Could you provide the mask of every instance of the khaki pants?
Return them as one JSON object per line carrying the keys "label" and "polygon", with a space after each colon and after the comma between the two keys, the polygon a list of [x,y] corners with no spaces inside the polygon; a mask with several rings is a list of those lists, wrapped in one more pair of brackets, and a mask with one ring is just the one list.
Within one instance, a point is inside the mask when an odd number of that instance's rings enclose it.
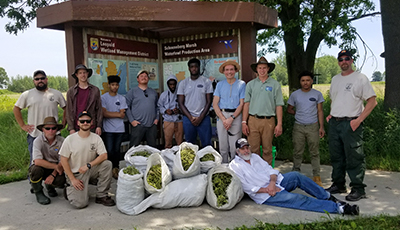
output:
{"label": "khaki pants", "polygon": [[172,148],[172,144],[174,133],[175,135],[176,144],[179,145],[183,142],[183,122],[172,122],[164,121],[163,125],[165,142],[165,148]]}
{"label": "khaki pants", "polygon": [[[236,151],[235,143],[238,139],[242,137],[241,120],[242,122],[242,114],[239,115],[239,116],[234,119],[229,130],[229,132],[225,129],[223,125],[223,121],[220,119],[217,120],[217,130],[219,146],[219,150],[222,157],[222,162],[225,163],[229,163],[235,157]],[[235,113],[233,112],[225,112],[221,111],[223,115],[227,118],[228,118]]]}
{"label": "khaki pants", "polygon": [[274,133],[275,125],[275,117],[271,117],[270,119],[259,119],[253,116],[249,116],[248,125],[250,132],[248,136],[248,140],[252,153],[260,154],[260,145],[262,145],[263,153],[262,158],[271,165],[272,161],[272,142]]}
{"label": "khaki pants", "polygon": [[82,180],[84,185],[84,190],[78,190],[74,188],[69,178],[67,176],[67,182],[69,185],[67,188],[67,196],[69,201],[71,205],[77,208],[82,208],[86,207],[89,203],[89,189],[88,191],[89,180],[98,179],[97,186],[97,190],[96,197],[101,198],[107,196],[110,188],[111,179],[112,175],[112,164],[110,160],[106,160],[98,165],[92,166],[92,168],[87,171],[83,174],[76,173],[74,176],[79,180]]}
{"label": "khaki pants", "polygon": [[295,123],[293,129],[292,138],[294,150],[293,153],[293,164],[294,162],[293,169],[295,171],[300,171],[306,141],[307,141],[309,152],[310,152],[311,162],[313,172],[313,176],[320,176],[320,166],[319,143],[319,127],[318,123],[308,125],[304,125]]}

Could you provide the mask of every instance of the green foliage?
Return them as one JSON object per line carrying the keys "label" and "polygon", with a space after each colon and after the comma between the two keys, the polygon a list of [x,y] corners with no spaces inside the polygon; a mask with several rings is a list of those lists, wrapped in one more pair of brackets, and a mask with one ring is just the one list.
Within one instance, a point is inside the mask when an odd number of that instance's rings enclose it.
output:
{"label": "green foliage", "polygon": [[283,85],[287,85],[288,83],[288,77],[286,61],[286,56],[284,52],[281,52],[274,60],[270,61],[276,65],[275,69],[270,75],[271,77],[275,79]]}
{"label": "green foliage", "polygon": [[0,95],[0,112],[5,112],[12,111],[13,108],[15,103],[16,103],[17,99],[13,99],[6,95]]}
{"label": "green foliage", "polygon": [[215,161],[215,158],[213,154],[212,153],[208,153],[206,154],[202,157],[200,159],[201,162],[210,161]]}
{"label": "green foliage", "polygon": [[228,198],[226,194],[226,191],[231,182],[232,177],[233,176],[227,173],[215,173],[212,175],[213,191],[217,198],[217,206],[220,207],[228,203]]}
{"label": "green foliage", "polygon": [[152,154],[148,152],[144,150],[145,151],[138,151],[132,154],[131,156],[139,156],[148,157]]}
{"label": "green foliage", "polygon": [[372,82],[377,82],[382,81],[383,77],[383,74],[379,71],[375,71],[372,75]]}
{"label": "green foliage", "polygon": [[[11,79],[10,83],[8,85],[8,90],[13,92],[20,93],[21,93],[27,90],[34,88],[33,78],[29,76],[25,76],[23,77],[19,75],[17,75],[17,77]],[[66,92],[68,89],[68,81],[66,77],[58,76],[55,77],[51,76],[47,76],[48,80],[48,87],[51,88],[58,90],[62,92]]]}
{"label": "green foliage", "polygon": [[328,55],[317,58],[315,63],[314,72],[315,74],[319,74],[314,81],[314,83],[323,84],[329,83],[331,82],[331,78],[337,74],[339,74],[341,71],[340,67],[339,67],[337,59],[333,56],[331,55]]}
{"label": "green foliage", "polygon": [[4,68],[0,67],[0,89],[4,89],[7,88],[8,82],[9,84],[9,79],[7,74]]}
{"label": "green foliage", "polygon": [[185,171],[187,171],[192,164],[195,158],[194,150],[188,147],[182,150],[181,151],[181,158],[182,166]]}
{"label": "green foliage", "polygon": [[147,183],[157,189],[161,189],[162,187],[162,172],[161,165],[159,164],[155,165],[153,165],[149,170],[147,176]]}
{"label": "green foliage", "polygon": [[123,169],[123,173],[126,174],[131,175],[140,174],[139,170],[138,170],[133,166],[129,166]]}

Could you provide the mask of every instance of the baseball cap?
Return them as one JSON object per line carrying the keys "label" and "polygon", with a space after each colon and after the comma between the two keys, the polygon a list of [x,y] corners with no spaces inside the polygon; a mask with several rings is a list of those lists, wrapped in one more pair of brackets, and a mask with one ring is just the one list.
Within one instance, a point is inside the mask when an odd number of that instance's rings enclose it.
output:
{"label": "baseball cap", "polygon": [[245,146],[249,146],[249,145],[248,141],[244,138],[242,138],[238,139],[235,143],[235,145],[236,149],[241,148]]}
{"label": "baseball cap", "polygon": [[82,117],[83,116],[89,116],[91,119],[92,117],[90,113],[86,111],[82,111],[78,116],[78,118]]}
{"label": "baseball cap", "polygon": [[352,58],[352,53],[350,51],[346,50],[342,50],[338,53],[338,57],[336,58],[340,58],[342,56],[350,56],[348,57]]}

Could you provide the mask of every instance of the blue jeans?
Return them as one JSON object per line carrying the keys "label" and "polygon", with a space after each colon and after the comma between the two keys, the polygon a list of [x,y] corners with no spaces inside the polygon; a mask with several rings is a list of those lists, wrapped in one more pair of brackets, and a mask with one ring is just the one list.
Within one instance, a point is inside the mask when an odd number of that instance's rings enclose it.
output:
{"label": "blue jeans", "polygon": [[201,142],[201,146],[204,147],[210,145],[211,145],[211,138],[212,134],[211,129],[211,123],[209,115],[207,115],[198,126],[194,126],[189,119],[185,116],[183,118],[183,126],[185,138],[186,141],[191,143],[193,144],[197,144],[197,135],[198,133]]}
{"label": "blue jeans", "polygon": [[103,136],[103,140],[107,151],[108,156],[108,160],[112,161],[113,168],[119,168],[120,154],[120,148],[122,140],[123,134],[125,133],[114,133],[104,132],[102,136]]}
{"label": "blue jeans", "polygon": [[[287,208],[299,209],[302,210],[320,212],[338,213],[339,205],[332,201],[326,199],[330,198],[330,193],[326,191],[309,178],[297,172],[288,172],[290,173],[283,174],[284,178],[280,185],[286,189],[279,192],[267,199],[263,204]],[[315,197],[310,197],[300,194],[292,193],[290,192],[297,188],[300,188],[310,195]]]}

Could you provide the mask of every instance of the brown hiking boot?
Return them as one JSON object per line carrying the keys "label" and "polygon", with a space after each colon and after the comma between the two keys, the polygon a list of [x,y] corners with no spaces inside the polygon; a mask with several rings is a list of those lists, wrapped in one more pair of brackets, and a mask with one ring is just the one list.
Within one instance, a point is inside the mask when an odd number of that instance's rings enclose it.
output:
{"label": "brown hiking boot", "polygon": [[102,205],[109,206],[114,206],[115,204],[114,200],[112,200],[112,198],[108,196],[104,196],[106,197],[102,197],[100,198],[96,197],[95,203],[104,204]]}
{"label": "brown hiking boot", "polygon": [[314,182],[320,186],[323,187],[320,176],[314,176],[313,179]]}
{"label": "brown hiking boot", "polygon": [[117,168],[113,168],[112,171],[112,176],[114,179],[118,179],[119,169]]}

